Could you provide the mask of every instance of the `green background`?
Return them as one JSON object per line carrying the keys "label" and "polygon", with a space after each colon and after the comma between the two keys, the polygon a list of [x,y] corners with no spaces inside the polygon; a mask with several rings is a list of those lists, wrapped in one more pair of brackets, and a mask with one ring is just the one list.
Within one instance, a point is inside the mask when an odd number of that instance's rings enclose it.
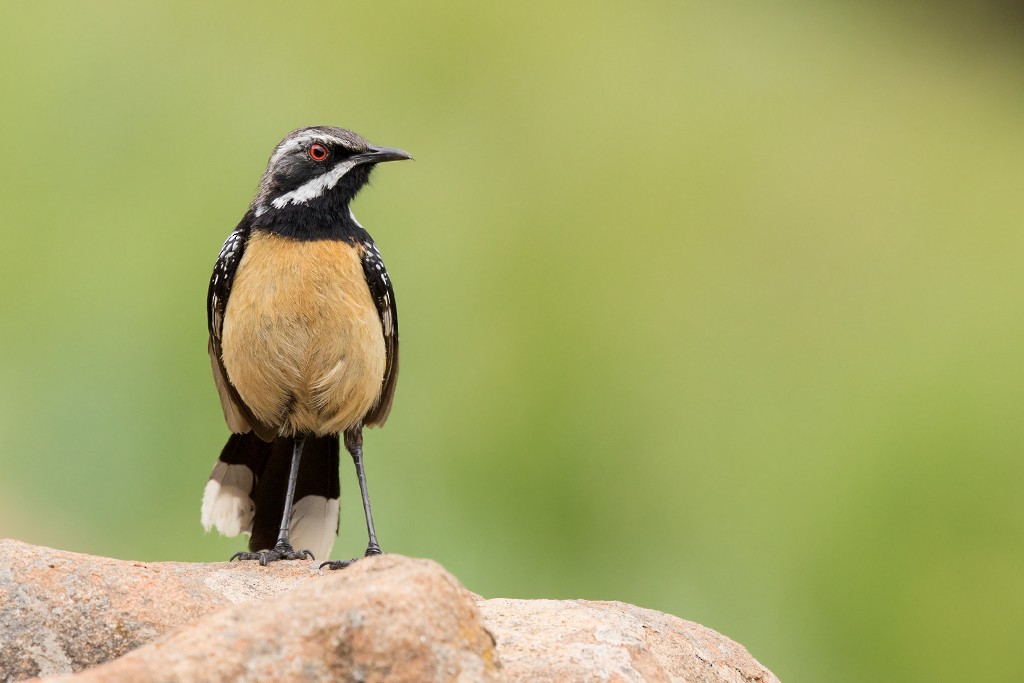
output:
{"label": "green background", "polygon": [[[397,289],[403,352],[397,399],[387,428],[367,434],[368,474],[384,549],[437,559],[484,596],[616,599],[666,611],[713,627],[740,642],[785,681],[1014,679],[1024,623],[1024,429],[1022,165],[1024,150],[1024,54],[1016,47],[1020,26],[983,3],[963,15],[936,6],[794,2],[421,3],[4,2],[0,33],[0,535],[72,550],[142,560],[222,561],[242,543],[201,532],[198,501],[226,434],[206,355],[205,293],[219,246],[246,209],[274,144],[294,127],[322,123],[350,127],[375,142],[409,149],[416,162],[382,166],[354,209],[381,247]],[[354,474],[345,462],[339,558],[358,554],[365,542]]]}

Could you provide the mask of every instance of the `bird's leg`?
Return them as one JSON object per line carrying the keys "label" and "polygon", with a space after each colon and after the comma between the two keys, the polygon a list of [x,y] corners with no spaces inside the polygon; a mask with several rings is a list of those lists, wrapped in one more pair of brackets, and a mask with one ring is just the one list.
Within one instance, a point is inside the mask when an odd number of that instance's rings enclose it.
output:
{"label": "bird's leg", "polygon": [[311,551],[307,549],[295,551],[290,544],[289,537],[294,496],[304,441],[304,437],[298,436],[294,440],[293,449],[281,523],[277,541],[273,549],[254,552],[239,552],[232,556],[231,560],[258,560],[263,567],[270,562],[283,559],[315,559]]}
{"label": "bird's leg", "polygon": [[[362,499],[368,535],[368,546],[364,556],[378,555],[382,554],[375,532],[363,462],[362,443],[362,431],[361,426],[344,432],[344,439],[346,448],[352,456],[355,466]],[[360,558],[355,558],[351,560],[328,562],[321,564],[322,569],[325,565],[331,569],[342,569]]]}
{"label": "bird's leg", "polygon": [[368,535],[368,545],[365,556],[382,554],[375,532],[363,461],[361,428],[355,433],[350,446],[349,432],[345,436],[346,447],[352,455],[357,474]]}

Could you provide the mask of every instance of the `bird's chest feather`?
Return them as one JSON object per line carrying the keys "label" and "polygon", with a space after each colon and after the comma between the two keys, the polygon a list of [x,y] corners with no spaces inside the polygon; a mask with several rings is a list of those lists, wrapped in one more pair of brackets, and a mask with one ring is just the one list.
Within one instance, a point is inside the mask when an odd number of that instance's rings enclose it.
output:
{"label": "bird's chest feather", "polygon": [[298,241],[258,231],[251,236],[236,274],[226,310],[222,335],[223,361],[230,381],[259,419],[286,432],[336,433],[357,423],[379,397],[386,359],[380,320],[366,283],[358,248],[340,240]]}

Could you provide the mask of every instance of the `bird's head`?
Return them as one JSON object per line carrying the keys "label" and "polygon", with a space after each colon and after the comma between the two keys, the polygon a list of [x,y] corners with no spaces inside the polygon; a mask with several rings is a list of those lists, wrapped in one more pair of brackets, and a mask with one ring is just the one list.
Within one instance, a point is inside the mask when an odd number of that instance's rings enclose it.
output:
{"label": "bird's head", "polygon": [[277,145],[268,163],[252,206],[256,217],[286,211],[291,207],[297,208],[318,206],[322,210],[328,207],[345,208],[367,181],[376,163],[413,158],[406,152],[399,149],[374,145],[350,130],[326,126],[315,126],[294,130]]}

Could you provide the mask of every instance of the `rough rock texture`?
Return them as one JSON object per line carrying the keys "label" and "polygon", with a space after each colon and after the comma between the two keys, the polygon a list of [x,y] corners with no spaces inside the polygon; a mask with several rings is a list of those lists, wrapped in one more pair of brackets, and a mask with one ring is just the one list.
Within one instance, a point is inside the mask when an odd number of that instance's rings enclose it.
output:
{"label": "rough rock texture", "polygon": [[469,592],[435,562],[390,555],[364,560],[340,572],[318,572],[314,563],[234,564],[137,563],[86,556],[0,540],[0,681],[17,681],[33,675],[57,676],[46,681],[212,681],[342,680],[361,681],[710,681],[778,682],[739,645],[707,628],[669,615],[620,603],[573,601],[483,599]]}
{"label": "rough rock texture", "polygon": [[203,615],[229,605],[285,592],[316,576],[307,563],[282,563],[267,572],[237,563],[198,564],[129,562],[61,551],[5,539],[0,541],[0,681],[76,671],[119,657],[180,626],[191,623]]}
{"label": "rough rock texture", "polygon": [[663,613],[619,602],[489,599],[479,603],[484,622],[496,639],[500,659],[511,681],[586,681],[659,682],[679,681],[709,683],[777,683],[776,677],[756,661],[742,646],[706,627]]}

